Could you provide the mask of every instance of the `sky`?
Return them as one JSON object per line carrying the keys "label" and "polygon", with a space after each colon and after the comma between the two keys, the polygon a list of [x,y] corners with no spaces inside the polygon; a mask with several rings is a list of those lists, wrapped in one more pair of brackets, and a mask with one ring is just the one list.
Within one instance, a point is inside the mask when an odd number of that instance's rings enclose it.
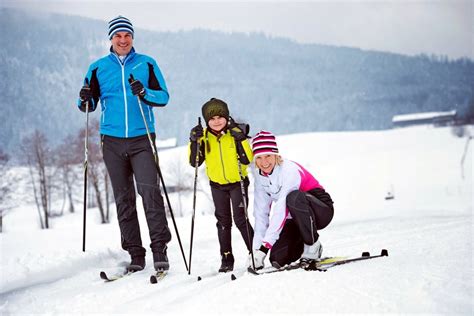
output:
{"label": "sky", "polygon": [[160,1],[64,0],[50,1],[1,0],[0,6],[20,8],[42,12],[54,12],[89,17],[106,21],[120,14],[131,19],[135,27],[161,31],[191,30],[197,28],[230,32],[262,32],[270,36],[290,38],[300,43],[313,43],[353,47],[411,55],[430,54],[447,56],[452,59],[463,57],[474,59],[474,9],[472,0],[406,0],[390,1],[386,0],[358,1],[354,0],[336,1],[234,1],[227,0],[215,1]]}

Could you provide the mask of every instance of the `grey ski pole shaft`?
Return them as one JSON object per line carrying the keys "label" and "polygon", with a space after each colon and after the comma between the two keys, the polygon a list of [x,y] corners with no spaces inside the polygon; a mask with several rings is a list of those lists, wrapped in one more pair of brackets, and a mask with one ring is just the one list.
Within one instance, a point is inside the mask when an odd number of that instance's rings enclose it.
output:
{"label": "grey ski pole shaft", "polygon": [[[239,175],[241,190],[242,197],[244,206],[244,212],[246,221],[246,225],[247,235],[250,245],[250,251],[252,262],[252,266],[255,271],[255,265],[253,249],[252,242],[253,242],[250,238],[249,221],[247,207],[247,194],[245,193],[245,189],[242,172],[242,166],[240,161],[238,151],[237,153],[237,159]],[[236,150],[237,150],[237,142],[234,137],[234,141]]]}
{"label": "grey ski pole shaft", "polygon": [[[83,200],[83,240],[82,251],[85,252],[86,240],[86,221],[87,199],[87,184],[88,162],[88,133],[89,111],[89,101],[86,101],[86,123],[85,130],[84,153],[84,186],[83,191],[84,195]],[[90,84],[89,83],[87,77],[86,80],[86,85]]]}
{"label": "grey ski pole shaft", "polygon": [[[182,255],[187,272],[189,270],[188,265],[185,256],[182,244],[178,230],[173,212],[164,181],[159,164],[159,159],[153,140],[152,140],[147,121],[146,120],[142,106],[142,104],[139,96],[137,96],[138,103],[143,121],[145,126],[149,142],[153,153],[156,166],[159,178],[160,178],[163,189],[167,202],[174,227]],[[131,73],[129,80],[130,83],[134,81],[133,75]]]}
{"label": "grey ski pole shaft", "polygon": [[[198,173],[199,161],[200,147],[200,143],[196,140],[196,144],[197,148],[196,150],[195,165],[194,188],[193,195],[193,208],[191,224],[191,236],[190,241],[189,262],[189,266],[188,275],[192,274],[191,273],[192,252],[193,244],[194,227],[195,219],[196,203],[197,183]],[[201,126],[201,120],[202,119],[198,118],[198,125]]]}
{"label": "grey ski pole shaft", "polygon": [[247,207],[247,195],[245,192],[244,182],[243,180],[241,163],[239,159],[239,157],[237,157],[240,180],[240,183],[242,196],[244,207],[244,212],[246,220],[246,225],[247,235],[250,245],[250,251],[252,262],[253,269],[255,270],[255,265],[253,249],[252,242],[253,242],[250,238],[250,234],[249,225],[248,227],[249,221]]}

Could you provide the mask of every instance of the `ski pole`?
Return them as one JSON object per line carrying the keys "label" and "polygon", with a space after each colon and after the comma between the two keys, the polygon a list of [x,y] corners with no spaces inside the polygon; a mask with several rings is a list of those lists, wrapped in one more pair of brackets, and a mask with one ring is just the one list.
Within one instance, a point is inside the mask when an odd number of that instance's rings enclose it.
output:
{"label": "ski pole", "polygon": [[[83,240],[82,251],[85,252],[86,236],[86,221],[87,199],[87,184],[88,162],[88,133],[89,111],[89,100],[87,100],[86,103],[86,126],[85,131],[84,152],[85,156],[84,157],[84,186],[83,193],[84,191],[83,204]],[[87,78],[86,79],[86,86],[88,86],[89,82]]]}
{"label": "ski pole", "polygon": [[[253,242],[250,238],[249,221],[247,207],[247,194],[246,196],[242,172],[242,166],[239,157],[238,152],[237,155],[237,159],[239,175],[240,181],[241,191],[244,207],[244,211],[246,222],[247,237],[249,241],[250,245],[250,251],[252,262],[252,266],[255,271],[255,266],[253,248],[252,242]],[[234,137],[234,141],[236,150],[237,150],[237,142]]]}
{"label": "ski pole", "polygon": [[249,225],[248,226],[249,221],[247,207],[247,196],[245,192],[244,184],[242,174],[242,169],[240,160],[239,160],[237,156],[238,165],[240,180],[241,189],[244,206],[244,212],[246,220],[246,225],[247,235],[250,245],[250,250],[252,262],[253,269],[255,270],[255,266],[253,249],[252,240],[250,240],[250,236]]}
{"label": "ski pole", "polygon": [[[173,223],[182,255],[186,269],[188,272],[188,267],[183,248],[178,230],[172,209],[171,204],[169,199],[164,181],[159,164],[159,159],[153,140],[152,140],[148,125],[143,110],[141,101],[139,96],[137,96],[138,103],[143,121],[145,126],[149,142],[151,147],[155,162],[159,178],[160,178],[163,188]],[[129,82],[131,83],[135,80],[132,74],[130,74]]]}
{"label": "ski pole", "polygon": [[[196,200],[197,182],[198,174],[199,160],[200,148],[200,144],[196,139],[196,143],[197,149],[196,148],[195,167],[194,185],[193,202],[193,210],[192,214],[191,231],[190,247],[189,258],[189,266],[188,275],[192,274],[191,273],[192,251],[193,243],[194,223],[196,207]],[[198,121],[198,125],[201,126],[201,120],[199,116]]]}

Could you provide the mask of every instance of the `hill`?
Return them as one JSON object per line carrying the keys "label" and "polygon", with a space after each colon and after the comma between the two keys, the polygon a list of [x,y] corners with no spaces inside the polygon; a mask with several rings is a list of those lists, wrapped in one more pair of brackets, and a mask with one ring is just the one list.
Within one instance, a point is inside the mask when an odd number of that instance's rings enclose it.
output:
{"label": "hill", "polygon": [[[179,145],[187,142],[189,129],[196,124],[202,104],[213,96],[227,101],[236,120],[249,122],[253,132],[265,128],[279,134],[318,131],[376,130],[390,128],[392,115],[415,112],[457,110],[461,115],[474,110],[474,63],[469,59],[452,60],[439,56],[421,56],[413,57],[354,48],[299,44],[286,39],[268,37],[261,34],[223,33],[200,30],[176,32],[156,32],[137,30],[135,44],[137,51],[148,54],[156,58],[165,76],[171,95],[168,107],[156,110],[158,139],[177,138]],[[2,86],[0,92],[1,113],[0,140],[8,152],[16,150],[20,139],[36,128],[43,130],[53,143],[57,143],[84,125],[82,115],[75,107],[76,98],[89,63],[107,53],[110,44],[106,37],[106,23],[81,17],[52,14],[45,14],[2,8],[0,12],[2,34],[2,44],[0,48]]]}

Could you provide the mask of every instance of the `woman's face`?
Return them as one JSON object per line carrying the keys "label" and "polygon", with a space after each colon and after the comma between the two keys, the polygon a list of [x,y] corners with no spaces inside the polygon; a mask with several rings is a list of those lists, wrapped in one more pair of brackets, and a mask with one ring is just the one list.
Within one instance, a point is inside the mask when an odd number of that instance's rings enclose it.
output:
{"label": "woman's face", "polygon": [[219,132],[224,129],[225,125],[226,127],[227,122],[226,118],[219,116],[215,116],[211,118],[208,123],[209,127],[214,131]]}
{"label": "woman's face", "polygon": [[258,168],[262,171],[267,174],[271,173],[276,164],[277,159],[277,155],[269,154],[267,155],[263,155],[256,157],[255,161],[257,168]]}

